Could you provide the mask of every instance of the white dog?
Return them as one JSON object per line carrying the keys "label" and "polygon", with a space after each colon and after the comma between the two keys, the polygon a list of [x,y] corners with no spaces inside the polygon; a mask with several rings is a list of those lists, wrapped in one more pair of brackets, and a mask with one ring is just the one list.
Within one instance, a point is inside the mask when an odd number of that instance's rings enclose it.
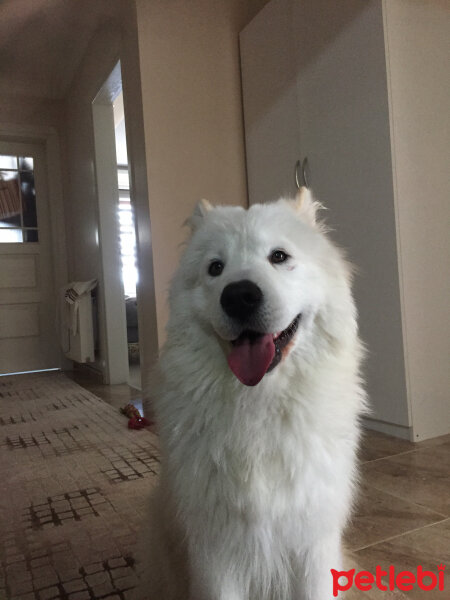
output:
{"label": "white dog", "polygon": [[366,405],[358,369],[363,352],[357,333],[356,313],[350,289],[351,269],[316,219],[317,204],[304,187],[296,199],[249,207],[213,207],[203,200],[190,219],[192,234],[171,287],[167,339],[154,378],[155,413],[159,427],[163,460],[161,483],[154,503],[148,543],[148,579],[142,597],[158,600],[327,600],[333,597],[331,569],[342,570],[341,535],[351,509],[356,470],[355,455],[359,433],[359,417]]}

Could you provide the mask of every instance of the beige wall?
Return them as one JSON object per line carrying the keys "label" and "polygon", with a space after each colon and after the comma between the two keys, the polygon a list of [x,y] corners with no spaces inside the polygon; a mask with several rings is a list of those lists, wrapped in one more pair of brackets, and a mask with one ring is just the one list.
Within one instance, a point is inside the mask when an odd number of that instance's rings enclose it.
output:
{"label": "beige wall", "polygon": [[160,344],[165,338],[164,330],[168,315],[167,304],[167,290],[176,266],[186,232],[182,225],[198,200],[205,197],[213,203],[247,204],[247,199],[239,59],[238,32],[263,2],[253,2],[251,7],[238,0],[199,0],[188,2],[181,0],[153,0],[136,0],[137,10],[149,196],[152,231],[158,333]]}
{"label": "beige wall", "polygon": [[0,98],[0,122],[14,125],[38,127],[52,127],[60,134],[64,126],[64,120],[65,118],[63,101],[13,94],[3,93],[3,89]]}
{"label": "beige wall", "polygon": [[137,215],[139,264],[140,278],[138,292],[140,345],[144,387],[149,366],[156,357],[158,347],[155,308],[152,252],[147,187],[146,166],[142,118],[142,103],[140,82],[136,19],[134,2],[123,3],[124,10],[119,22],[109,21],[96,32],[86,52],[67,95],[66,120],[66,139],[68,168],[66,197],[70,258],[70,279],[81,280],[95,278],[99,280],[100,332],[101,353],[95,367],[106,375],[107,371],[104,365],[107,332],[106,327],[103,270],[99,244],[99,220],[92,102],[119,59],[121,59],[123,91],[127,129],[127,142],[130,159],[130,178],[133,198]]}
{"label": "beige wall", "polygon": [[128,147],[131,159],[131,179],[137,211],[141,302],[140,329],[144,358],[144,375],[157,354],[157,346],[164,341],[167,316],[167,288],[178,261],[180,246],[186,234],[182,225],[198,200],[205,196],[215,203],[247,204],[247,199],[238,40],[238,32],[266,0],[255,0],[249,4],[235,0],[231,2],[203,0],[192,2],[158,0],[151,2],[137,0],[135,15],[133,10],[126,10],[118,32],[110,25],[97,33],[86,54],[70,91],[67,104],[67,142],[70,171],[68,197],[68,220],[71,225],[69,245],[72,249],[71,273],[74,278],[102,277],[97,237],[98,220],[96,194],[91,102],[112,68],[116,59],[121,57]]}
{"label": "beige wall", "polygon": [[401,283],[404,341],[408,392],[415,440],[450,432],[450,371],[448,367],[450,352],[450,321],[448,312],[450,251],[449,225],[450,221],[450,180],[449,175],[450,153],[450,72],[448,62],[450,54],[450,6],[447,0],[386,0],[383,5],[385,18],[391,118],[391,137],[393,157],[399,263]]}
{"label": "beige wall", "polygon": [[[103,303],[102,267],[98,240],[99,232],[97,191],[95,169],[95,153],[92,108],[92,102],[117,61],[120,47],[121,31],[110,24],[94,36],[82,61],[67,95],[66,114],[66,137],[67,175],[65,201],[65,212],[68,225],[67,236],[69,255],[69,279],[74,280],[84,280],[99,279],[99,301],[101,308]],[[95,365],[99,370],[103,370],[102,363],[105,357],[105,330],[104,309],[100,309],[100,341],[101,351],[99,359]]]}

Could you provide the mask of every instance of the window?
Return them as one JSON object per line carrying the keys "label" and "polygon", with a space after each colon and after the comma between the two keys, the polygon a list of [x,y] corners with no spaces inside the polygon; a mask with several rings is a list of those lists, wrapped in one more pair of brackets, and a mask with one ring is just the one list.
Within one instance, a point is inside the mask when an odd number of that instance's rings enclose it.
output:
{"label": "window", "polygon": [[131,203],[130,196],[128,168],[123,166],[118,166],[118,173],[119,203],[119,225],[120,247],[122,262],[122,272],[125,295],[129,297],[136,297],[136,286],[138,279],[138,273],[136,263],[136,246],[135,229],[133,208]]}
{"label": "window", "polygon": [[38,242],[36,201],[34,175],[34,160],[30,157],[22,157],[6,155],[0,155],[0,243]]}

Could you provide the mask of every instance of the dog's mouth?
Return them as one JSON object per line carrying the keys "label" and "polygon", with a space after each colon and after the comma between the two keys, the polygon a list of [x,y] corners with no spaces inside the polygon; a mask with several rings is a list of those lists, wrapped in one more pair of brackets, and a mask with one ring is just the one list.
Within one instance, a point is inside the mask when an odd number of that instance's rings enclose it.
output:
{"label": "dog's mouth", "polygon": [[265,334],[249,330],[244,330],[237,339],[231,342],[231,350],[228,356],[228,365],[237,378],[244,384],[248,386],[253,386],[259,383],[265,374],[270,371],[278,365],[296,333],[301,317],[299,313],[285,330],[277,333],[269,333]]}

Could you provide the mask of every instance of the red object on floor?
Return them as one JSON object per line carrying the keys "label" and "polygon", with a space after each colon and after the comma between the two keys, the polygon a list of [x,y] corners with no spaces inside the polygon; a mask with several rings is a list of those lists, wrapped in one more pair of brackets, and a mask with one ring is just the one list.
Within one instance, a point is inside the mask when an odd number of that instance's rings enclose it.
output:
{"label": "red object on floor", "polygon": [[132,404],[127,404],[124,408],[120,408],[120,412],[129,418],[128,424],[128,428],[138,430],[151,425],[154,423],[143,417],[142,417],[138,409]]}
{"label": "red object on floor", "polygon": [[128,428],[133,429],[141,429],[152,424],[149,420],[144,417],[133,417],[129,419],[128,424]]}

